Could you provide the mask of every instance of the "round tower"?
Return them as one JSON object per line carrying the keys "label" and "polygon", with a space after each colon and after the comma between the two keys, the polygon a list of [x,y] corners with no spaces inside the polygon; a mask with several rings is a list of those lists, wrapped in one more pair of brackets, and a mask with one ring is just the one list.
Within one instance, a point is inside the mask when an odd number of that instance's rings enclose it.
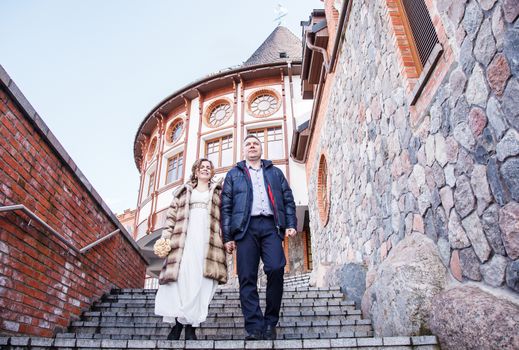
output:
{"label": "round tower", "polygon": [[304,166],[290,157],[293,135],[301,123],[308,119],[312,106],[312,100],[303,100],[300,92],[301,56],[302,48],[301,41],[285,27],[279,25],[246,62],[241,65],[217,72],[194,82],[169,95],[152,109],[141,123],[135,136],[134,151],[135,163],[141,175],[133,236],[152,263],[149,268],[150,275],[156,275],[162,262],[153,255],[153,243],[161,234],[173,193],[178,186],[188,181],[193,162],[202,156],[213,160],[217,177],[223,177],[234,164],[242,159],[242,141],[247,134],[253,133],[263,141],[263,158],[269,159],[284,172],[292,188],[296,203],[300,234],[294,239],[285,242],[285,251],[288,259],[287,272],[293,274],[303,273],[311,269],[311,253],[308,228],[306,175]]}

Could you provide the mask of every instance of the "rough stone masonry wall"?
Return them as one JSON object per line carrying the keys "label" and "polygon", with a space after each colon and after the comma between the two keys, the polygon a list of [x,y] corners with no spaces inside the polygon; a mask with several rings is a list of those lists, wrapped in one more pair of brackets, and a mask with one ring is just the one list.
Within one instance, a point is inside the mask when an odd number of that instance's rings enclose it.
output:
{"label": "rough stone masonry wall", "polygon": [[[36,222],[29,223],[29,218],[22,213],[0,213],[0,333],[51,336],[58,330],[66,328],[71,320],[78,318],[82,310],[88,309],[93,302],[112,288],[143,288],[145,274],[145,262],[128,240],[119,234],[89,251],[83,256],[76,254]],[[29,120],[20,106],[7,92],[4,86],[0,84],[0,206],[23,204],[72,242],[75,247],[81,248],[117,228],[113,222],[75,175]],[[17,98],[30,110],[30,105],[20,93]],[[1,68],[2,81],[10,81]],[[11,91],[20,92],[15,86]],[[48,137],[53,137],[49,131]],[[11,80],[10,87],[14,86]]]}
{"label": "rough stone masonry wall", "polygon": [[[385,0],[354,1],[336,71],[334,84],[322,125],[313,136],[314,150],[310,159],[309,200],[314,262],[314,279],[319,283],[339,283],[355,295],[364,295],[362,306],[369,316],[376,319],[377,306],[389,299],[387,309],[393,308],[411,314],[421,307],[427,308],[418,327],[409,325],[408,333],[428,333],[435,323],[427,324],[425,319],[435,312],[434,295],[415,300],[417,305],[409,305],[413,292],[403,299],[374,291],[377,281],[389,275],[383,264],[404,239],[408,239],[400,253],[413,247],[412,242],[424,247],[433,242],[429,263],[436,277],[435,293],[457,285],[452,276],[462,288],[471,282],[492,294],[504,296],[508,320],[512,326],[492,332],[504,335],[505,344],[511,344],[512,331],[518,334],[519,250],[519,13],[519,0],[432,1],[440,15],[454,55],[454,62],[427,109],[423,120],[416,128],[410,125],[411,118],[405,79],[400,73],[402,69]],[[326,153],[331,190],[329,223],[323,227],[318,215],[317,198],[318,159],[321,153]],[[394,275],[403,293],[414,283],[420,284],[424,275],[413,276],[413,271],[406,270],[407,261],[395,261]],[[374,321],[375,332],[385,334],[403,332],[405,328],[388,329]],[[441,339],[444,345],[456,337],[452,336]],[[418,263],[422,256],[414,254]],[[463,297],[472,295],[470,290]]]}

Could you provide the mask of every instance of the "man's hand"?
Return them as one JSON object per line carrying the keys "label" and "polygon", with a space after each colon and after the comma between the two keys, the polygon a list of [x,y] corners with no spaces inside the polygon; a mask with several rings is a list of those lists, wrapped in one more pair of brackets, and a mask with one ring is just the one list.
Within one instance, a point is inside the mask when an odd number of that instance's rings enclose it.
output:
{"label": "man's hand", "polygon": [[285,232],[285,236],[292,237],[296,235],[297,233],[297,231],[293,228],[287,228]]}
{"label": "man's hand", "polygon": [[235,250],[235,241],[230,241],[224,244],[226,252],[230,254]]}

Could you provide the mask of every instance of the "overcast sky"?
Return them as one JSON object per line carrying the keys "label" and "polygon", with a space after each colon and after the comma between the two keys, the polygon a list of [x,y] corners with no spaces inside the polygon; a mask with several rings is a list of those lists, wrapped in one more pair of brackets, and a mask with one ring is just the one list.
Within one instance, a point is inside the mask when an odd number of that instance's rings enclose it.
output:
{"label": "overcast sky", "polygon": [[0,63],[12,78],[82,171],[114,212],[136,207],[139,182],[139,174],[134,162],[133,143],[137,128],[148,112],[165,97],[187,84],[219,70],[240,64],[248,58],[276,27],[276,9],[279,3],[289,11],[283,22],[296,36],[301,37],[300,21],[307,21],[312,9],[324,6],[320,0],[257,0],[209,1],[133,0],[0,0],[0,36],[1,40]]}

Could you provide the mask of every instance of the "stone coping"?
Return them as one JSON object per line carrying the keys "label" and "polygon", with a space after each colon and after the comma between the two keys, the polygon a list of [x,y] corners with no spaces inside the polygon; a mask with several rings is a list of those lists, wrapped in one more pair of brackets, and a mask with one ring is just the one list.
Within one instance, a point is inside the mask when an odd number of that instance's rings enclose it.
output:
{"label": "stone coping", "polygon": [[177,341],[157,340],[123,340],[101,339],[76,339],[28,337],[0,337],[0,346],[25,346],[30,347],[39,346],[48,347],[87,348],[154,349],[267,349],[287,349],[360,348],[378,348],[389,349],[393,348],[404,349],[439,349],[437,340],[435,336],[418,336],[406,337],[397,337],[354,338],[320,339],[274,340],[247,341],[243,340],[207,340],[187,341],[181,340]]}

